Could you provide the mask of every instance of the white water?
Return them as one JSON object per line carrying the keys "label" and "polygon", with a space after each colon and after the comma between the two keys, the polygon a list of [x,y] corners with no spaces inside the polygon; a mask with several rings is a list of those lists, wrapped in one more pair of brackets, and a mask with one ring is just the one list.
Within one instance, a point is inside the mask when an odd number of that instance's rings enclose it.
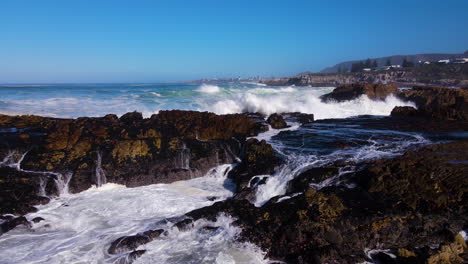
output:
{"label": "white water", "polygon": [[[229,99],[220,101],[214,104],[210,110],[219,114],[225,114],[247,112],[260,112],[267,115],[274,113],[298,112],[314,114],[315,119],[340,118],[362,115],[389,115],[395,106],[416,106],[410,102],[404,102],[393,96],[389,96],[383,101],[371,100],[365,95],[351,101],[323,103],[318,96],[324,94],[323,89],[307,88],[299,91],[295,92],[290,91],[284,92],[279,91],[273,95],[265,96],[250,92],[239,95],[234,99]],[[266,90],[272,88],[262,88]]]}
{"label": "white water", "polygon": [[102,156],[101,152],[97,152],[97,159],[95,173],[95,177],[96,185],[97,187],[101,187],[102,185],[107,183],[106,175],[104,170],[102,168]]}
{"label": "white water", "polygon": [[[0,264],[25,263],[112,263],[125,256],[114,256],[106,253],[110,243],[121,236],[131,235],[150,229],[162,228],[169,231],[167,235],[139,248],[148,250],[136,263],[263,263],[263,253],[252,245],[239,243],[234,240],[240,230],[231,225],[232,219],[227,216],[221,216],[215,224],[204,221],[197,221],[194,228],[184,232],[169,228],[179,220],[162,221],[168,218],[179,217],[191,210],[213,204],[206,198],[215,196],[219,201],[231,196],[232,192],[225,187],[230,185],[226,180],[226,173],[232,165],[222,165],[212,169],[205,177],[168,184],[159,184],[135,188],[127,188],[123,186],[109,183],[99,188],[94,187],[81,193],[62,196],[39,208],[39,212],[26,215],[29,220],[40,216],[46,220],[36,224],[30,229],[20,227],[0,236]],[[202,227],[207,225],[219,226],[218,230],[208,233]]]}
{"label": "white water", "polygon": [[414,105],[400,100],[391,96],[384,101],[374,101],[364,96],[351,101],[336,103],[322,103],[319,97],[332,91],[334,87],[303,87],[287,86],[279,87],[253,83],[224,82],[215,84],[158,84],[136,85],[117,84],[97,85],[51,85],[38,87],[32,86],[4,86],[0,91],[0,113],[9,114],[31,114],[60,117],[101,116],[112,113],[119,115],[132,111],[141,111],[146,118],[162,110],[178,109],[187,110],[209,111],[221,114],[247,112],[260,112],[264,114],[287,112],[313,113],[316,119],[335,118],[342,118],[364,114],[375,115],[388,115],[395,106]]}
{"label": "white water", "polygon": [[217,93],[221,91],[221,88],[219,86],[206,84],[202,84],[197,90],[197,91],[205,93]]}
{"label": "white water", "polygon": [[[267,178],[265,184],[259,185],[256,191],[256,195],[254,203],[257,206],[261,206],[274,197],[280,195],[285,195],[288,182],[293,179],[305,170],[314,167],[320,167],[338,160],[355,162],[357,163],[365,160],[369,160],[392,157],[401,154],[411,146],[422,145],[428,144],[430,141],[419,135],[415,135],[407,133],[393,131],[392,133],[407,135],[412,138],[398,141],[386,142],[379,142],[371,138],[367,141],[370,143],[363,146],[338,150],[328,155],[310,155],[297,153],[288,155],[285,164],[278,168],[274,174]],[[341,181],[341,177],[354,168],[345,168],[345,170],[340,172],[337,176],[325,180],[318,184],[310,185],[315,188],[320,189],[326,186],[343,184],[350,188],[354,187]],[[282,152],[282,146],[269,141],[278,152]]]}

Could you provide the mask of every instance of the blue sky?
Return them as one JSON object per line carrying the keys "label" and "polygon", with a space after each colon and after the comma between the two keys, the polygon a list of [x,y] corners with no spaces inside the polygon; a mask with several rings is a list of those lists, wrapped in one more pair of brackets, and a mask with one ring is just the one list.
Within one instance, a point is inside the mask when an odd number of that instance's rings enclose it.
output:
{"label": "blue sky", "polygon": [[306,71],[317,71],[341,61],[390,55],[441,52],[446,53],[456,53],[468,50],[468,0],[404,0],[340,1],[336,0],[306,1],[259,1],[253,0],[219,1],[156,1],[82,0],[72,1],[56,0],[1,0],[0,5],[0,83],[107,82],[149,82],[187,80],[200,78],[250,76],[286,76]]}

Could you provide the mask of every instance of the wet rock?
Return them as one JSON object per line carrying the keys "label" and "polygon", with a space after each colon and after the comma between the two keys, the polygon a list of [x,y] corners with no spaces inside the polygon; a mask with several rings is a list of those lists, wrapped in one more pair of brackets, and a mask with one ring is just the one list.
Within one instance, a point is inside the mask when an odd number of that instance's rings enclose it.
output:
{"label": "wet rock", "polygon": [[418,116],[418,111],[414,107],[406,106],[397,106],[392,110],[391,115],[393,117],[409,117]]}
{"label": "wet rock", "polygon": [[180,221],[173,226],[175,226],[181,231],[185,231],[193,227],[194,223],[193,224],[193,219],[187,218],[189,219],[185,219],[181,221]]}
{"label": "wet rock", "polygon": [[[45,184],[48,182],[55,185],[55,175],[37,174],[29,172],[19,171],[14,168],[8,167],[0,167],[0,214],[6,214],[23,215],[27,213],[34,212],[37,210],[34,205],[49,203],[49,198],[38,195],[41,184]],[[49,192],[45,195],[56,195],[56,192]]]}
{"label": "wet rock", "polygon": [[293,122],[297,122],[303,125],[306,124],[308,124],[314,122],[314,115],[312,114],[308,114],[297,112],[289,112],[291,113],[287,113],[283,114],[286,120],[289,121]]}
{"label": "wet rock", "polygon": [[462,205],[461,201],[467,201],[466,193],[468,193],[468,181],[465,179],[468,174],[468,141],[460,141],[451,143],[433,145],[414,152],[408,152],[402,156],[392,159],[384,160],[358,174],[361,179],[368,179],[366,184],[369,192],[378,194],[381,198],[389,201],[395,206],[406,206],[414,210],[420,210],[424,211],[445,208]]}
{"label": "wet rock", "polygon": [[119,254],[132,251],[139,247],[139,246],[150,242],[159,237],[165,230],[159,229],[157,230],[149,230],[135,235],[122,237],[112,242],[108,250],[108,254]]}
{"label": "wet rock", "polygon": [[142,113],[138,112],[134,111],[136,112],[130,112],[125,114],[121,116],[119,120],[124,123],[127,124],[134,124],[142,121],[143,119],[143,117]]}
{"label": "wet rock", "polygon": [[467,243],[459,233],[455,237],[453,242],[442,245],[437,253],[429,257],[426,264],[453,264],[464,263],[468,260],[464,254],[467,250]]}
{"label": "wet rock", "polygon": [[[459,246],[451,245],[454,234],[465,228],[468,220],[467,195],[467,181],[464,175],[468,175],[466,163],[468,144],[467,140],[451,143],[430,146],[414,151],[410,151],[401,157],[380,160],[356,165],[360,170],[351,174],[349,180],[353,182],[354,189],[338,185],[326,186],[318,191],[309,187],[309,182],[319,181],[322,176],[326,178],[336,173],[336,168],[319,168],[301,181],[288,192],[306,189],[304,193],[300,193],[287,199],[273,199],[261,207],[256,207],[246,200],[234,199],[218,202],[210,206],[194,210],[186,215],[195,219],[205,218],[213,221],[221,211],[238,219],[233,223],[242,227],[241,240],[250,241],[265,250],[270,258],[289,263],[355,263],[370,261],[364,253],[364,248],[379,249],[390,249],[397,259],[390,258],[397,263],[426,263],[431,255],[435,259],[442,258],[437,252],[443,252],[442,256],[464,256]],[[386,254],[378,254],[372,257],[384,263],[390,263]],[[447,245],[432,253],[430,247],[436,244]]]}
{"label": "wet rock", "polygon": [[331,93],[321,96],[322,101],[326,102],[331,101],[344,101],[356,99],[362,95],[367,95],[370,99],[377,100],[384,100],[388,95],[397,93],[398,87],[394,84],[382,84],[360,83],[356,83],[354,84],[340,86],[334,89]]}
{"label": "wet rock", "polygon": [[[222,116],[206,112],[176,111],[162,111],[145,120],[139,112],[126,113],[119,120],[114,114],[99,118],[58,119],[29,116],[21,116],[13,117],[0,115],[0,126],[10,129],[23,128],[27,130],[1,134],[0,140],[0,153],[12,149],[22,149],[29,150],[20,167],[31,171],[69,173],[73,173],[69,185],[69,190],[73,193],[85,190],[99,182],[110,182],[122,184],[132,187],[158,183],[166,183],[205,175],[207,171],[218,164],[234,162],[246,137],[254,136],[268,128],[264,121],[258,122],[242,114],[226,115]],[[96,168],[100,170],[99,177],[107,177],[104,179],[97,179]],[[46,184],[46,189],[52,191],[53,185]],[[23,138],[25,134],[29,136],[26,142]]]}
{"label": "wet rock", "polygon": [[40,217],[36,217],[31,220],[31,221],[35,223],[38,223],[45,220],[44,218]]}
{"label": "wet rock", "polygon": [[267,120],[267,123],[271,125],[272,128],[277,129],[287,128],[288,126],[287,124],[281,115],[275,113],[271,115],[270,115]]}
{"label": "wet rock", "polygon": [[337,175],[339,171],[339,166],[331,166],[329,167],[324,167],[312,168],[308,169],[301,173],[296,177],[288,183],[288,193],[302,192],[308,189],[311,183],[317,184],[325,180]]}
{"label": "wet rock", "polygon": [[0,234],[6,233],[7,232],[20,225],[22,225],[30,227],[30,224],[27,219],[23,216],[19,217],[17,217],[13,219],[5,221],[4,223],[0,224]]}
{"label": "wet rock", "polygon": [[247,140],[243,149],[243,154],[241,158],[242,162],[235,167],[227,176],[232,179],[237,186],[238,190],[239,191],[244,188],[248,187],[249,183],[254,176],[258,175],[273,174],[275,167],[279,165],[281,161],[278,157],[271,145],[264,140],[260,141],[254,138]]}
{"label": "wet rock", "polygon": [[420,86],[416,86],[411,89],[403,91],[398,93],[398,97],[404,100],[411,101],[415,103],[418,109],[418,113],[422,116],[437,120],[468,120],[468,90],[457,88],[434,87]]}
{"label": "wet rock", "polygon": [[133,263],[133,261],[142,256],[146,251],[147,250],[135,250],[123,256],[122,256],[115,261],[114,264],[129,264]]}

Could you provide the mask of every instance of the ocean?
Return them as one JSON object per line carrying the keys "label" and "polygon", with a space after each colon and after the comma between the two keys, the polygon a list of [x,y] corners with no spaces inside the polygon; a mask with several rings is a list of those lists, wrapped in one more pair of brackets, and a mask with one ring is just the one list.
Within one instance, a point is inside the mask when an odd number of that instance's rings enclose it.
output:
{"label": "ocean", "polygon": [[[171,84],[21,85],[4,85],[0,87],[0,114],[31,114],[55,117],[103,116],[107,114],[121,115],[130,111],[141,111],[146,118],[161,110],[175,109],[205,111],[223,114],[246,112],[259,112],[267,115],[276,112],[296,112],[311,113],[322,122],[302,125],[290,123],[291,127],[279,130],[273,129],[256,137],[267,141],[287,161],[271,175],[259,175],[266,178],[265,184],[258,186],[253,202],[257,206],[261,206],[273,197],[285,194],[287,183],[301,172],[312,167],[319,167],[337,161],[356,162],[400,155],[408,148],[430,144],[432,140],[420,133],[385,130],[372,130],[358,125],[322,119],[339,118],[364,120],[380,118],[389,114],[395,106],[414,105],[389,96],[385,101],[373,101],[364,96],[351,101],[339,103],[321,103],[319,96],[333,91],[333,87],[272,87],[254,83],[232,83],[202,84],[187,83]],[[215,202],[205,197],[217,197],[216,202],[233,196],[233,190],[225,176],[234,164],[224,164],[214,168],[204,177],[167,184],[158,184],[134,188],[110,183],[75,194],[63,193],[48,204],[38,206],[39,210],[25,216],[30,220],[38,216],[46,219],[28,228],[18,227],[0,237],[0,264],[25,263],[127,263],[126,256],[112,255],[106,253],[110,243],[119,237],[159,228],[170,230],[164,236],[139,248],[147,251],[133,263],[270,263],[261,249],[250,243],[236,241],[241,229],[232,224],[234,220],[228,215],[220,215],[216,222],[208,223],[218,229],[206,229],[207,222],[196,221],[193,229],[182,231],[170,227],[181,219],[184,214],[194,209],[210,205]],[[353,188],[346,180],[346,175],[355,168],[351,165],[342,170],[337,176],[317,184],[316,188],[332,185],[342,185]],[[345,141],[351,146],[344,149],[335,143]],[[14,165],[21,171],[21,164],[10,164],[4,159],[2,166]]]}
{"label": "ocean", "polygon": [[265,114],[269,114],[277,112],[294,112],[311,113],[315,115],[315,119],[336,118],[344,118],[359,115],[389,115],[393,107],[405,105],[415,106],[414,104],[401,101],[394,97],[389,97],[384,101],[373,101],[364,96],[348,102],[324,104],[320,100],[318,96],[331,92],[335,87],[297,87],[291,86],[275,87],[257,83],[226,82],[209,84],[187,83],[145,84],[78,84],[30,85],[0,85],[0,113],[9,115],[32,114],[53,117],[74,118],[83,116],[94,117],[109,114],[115,114],[119,116],[127,112],[136,111],[142,112],[146,118],[159,111],[175,109],[185,110],[208,111],[220,114],[227,114],[245,112],[259,112]]}

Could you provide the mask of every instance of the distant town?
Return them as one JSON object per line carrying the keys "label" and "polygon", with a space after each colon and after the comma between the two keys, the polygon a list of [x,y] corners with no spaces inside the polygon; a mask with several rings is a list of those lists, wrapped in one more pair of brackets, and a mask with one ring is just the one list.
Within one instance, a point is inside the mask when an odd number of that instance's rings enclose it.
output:
{"label": "distant town", "polygon": [[405,58],[401,64],[392,64],[390,58],[386,61],[385,65],[379,66],[377,60],[368,59],[364,61],[357,62],[352,64],[351,69],[346,69],[343,67],[339,67],[338,70],[339,73],[352,72],[362,72],[379,71],[383,71],[395,69],[417,67],[415,66],[434,64],[440,65],[451,64],[463,64],[468,63],[468,55],[467,57],[463,57],[451,59],[443,59],[432,61],[426,61],[420,60],[416,63],[413,62]]}

